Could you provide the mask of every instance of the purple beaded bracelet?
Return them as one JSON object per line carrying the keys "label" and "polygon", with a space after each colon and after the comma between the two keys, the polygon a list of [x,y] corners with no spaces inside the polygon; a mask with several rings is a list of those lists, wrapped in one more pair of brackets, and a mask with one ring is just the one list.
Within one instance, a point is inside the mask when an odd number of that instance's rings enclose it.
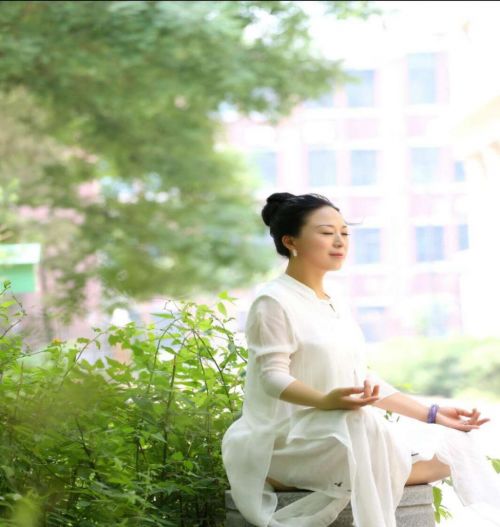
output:
{"label": "purple beaded bracelet", "polygon": [[436,416],[438,411],[439,405],[435,404],[432,404],[430,408],[428,413],[427,422],[430,423],[435,423],[436,421]]}

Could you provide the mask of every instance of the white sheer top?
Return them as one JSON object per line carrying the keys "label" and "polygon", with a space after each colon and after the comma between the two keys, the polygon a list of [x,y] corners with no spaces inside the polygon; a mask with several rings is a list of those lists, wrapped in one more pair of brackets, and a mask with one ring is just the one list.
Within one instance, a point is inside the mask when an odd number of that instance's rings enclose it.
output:
{"label": "white sheer top", "polygon": [[[294,438],[305,437],[318,438],[327,433],[351,449],[351,432],[345,417],[353,411],[325,411],[280,400],[279,395],[295,378],[325,394],[336,387],[362,386],[365,377],[380,385],[380,399],[399,391],[375,373],[367,369],[363,335],[344,299],[327,287],[328,300],[318,298],[312,289],[284,272],[261,287],[249,310],[245,331],[248,347],[248,357],[242,414],[227,430],[222,441],[222,456],[236,506],[247,520],[254,525],[280,527],[296,525],[300,527],[326,525],[325,520],[335,516],[335,509],[341,509],[351,497],[340,493],[341,502],[332,504],[331,499],[326,504],[315,492],[308,503],[301,503],[302,511],[309,511],[309,516],[294,520],[295,512],[282,510],[276,515],[277,496],[265,480],[269,469],[275,442],[280,437],[290,441]],[[401,479],[407,476],[412,467],[409,459],[402,466]],[[362,413],[372,411],[383,413],[380,409],[364,407]],[[360,463],[370,463],[370,459],[359,459]],[[297,459],[300,463],[300,452]]]}
{"label": "white sheer top", "polygon": [[[253,307],[254,311],[252,318],[249,317],[246,329],[247,345],[258,351],[257,357],[257,367],[262,385],[268,395],[279,398],[282,391],[292,382],[297,379],[290,374],[290,367],[292,350],[278,351],[283,344],[287,342],[293,346],[297,346],[293,336],[293,331],[284,311],[278,302],[271,297],[263,295],[256,300]],[[397,388],[384,381],[376,372],[369,370],[366,377],[371,379],[372,385],[379,384],[380,388],[380,399],[397,392]],[[332,316],[338,319],[341,313],[334,308],[333,300],[317,299],[332,308]]]}

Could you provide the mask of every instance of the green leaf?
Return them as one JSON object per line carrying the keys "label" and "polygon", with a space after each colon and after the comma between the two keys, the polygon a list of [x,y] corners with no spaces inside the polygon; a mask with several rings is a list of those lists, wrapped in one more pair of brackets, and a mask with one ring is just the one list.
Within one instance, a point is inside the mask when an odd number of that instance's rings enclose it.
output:
{"label": "green leaf", "polygon": [[433,495],[434,505],[437,510],[440,506],[442,501],[442,491],[439,487],[435,486],[432,487]]}
{"label": "green leaf", "polygon": [[163,443],[166,443],[165,438],[163,434],[159,432],[158,432],[151,434],[151,437],[158,440],[159,441]]}
{"label": "green leaf", "polygon": [[497,473],[500,473],[500,459],[492,458],[488,456],[487,456],[493,467]]}
{"label": "green leaf", "polygon": [[171,460],[176,461],[181,461],[185,458],[184,457],[182,453],[183,452],[177,451],[170,457]]}
{"label": "green leaf", "polygon": [[222,302],[218,302],[217,304],[217,308],[219,312],[223,314],[225,316],[227,316],[227,312],[226,308]]}
{"label": "green leaf", "polygon": [[192,470],[194,466],[193,462],[189,460],[184,460],[183,463],[184,467],[188,470]]}

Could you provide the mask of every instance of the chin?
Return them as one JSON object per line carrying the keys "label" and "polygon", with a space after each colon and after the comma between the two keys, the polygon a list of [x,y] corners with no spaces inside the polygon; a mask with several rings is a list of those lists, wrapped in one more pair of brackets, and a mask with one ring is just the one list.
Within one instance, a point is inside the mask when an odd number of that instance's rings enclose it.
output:
{"label": "chin", "polygon": [[342,265],[340,264],[331,264],[323,267],[325,271],[335,271],[341,269]]}

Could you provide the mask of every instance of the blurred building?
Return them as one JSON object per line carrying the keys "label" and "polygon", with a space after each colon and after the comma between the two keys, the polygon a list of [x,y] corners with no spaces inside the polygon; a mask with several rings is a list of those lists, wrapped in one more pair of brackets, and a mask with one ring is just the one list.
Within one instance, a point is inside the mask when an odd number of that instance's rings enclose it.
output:
{"label": "blurred building", "polygon": [[[228,142],[248,155],[263,183],[258,195],[262,204],[270,193],[281,190],[296,193],[316,192],[326,195],[340,208],[346,220],[362,223],[351,227],[351,249],[342,269],[325,277],[330,282],[338,282],[348,295],[355,315],[368,341],[375,342],[396,335],[444,336],[463,333],[461,274],[464,252],[468,247],[468,220],[466,180],[463,159],[453,150],[450,111],[450,54],[445,41],[426,39],[421,35],[420,42],[388,45],[378,54],[365,53],[364,59],[351,61],[350,71],[360,82],[334,87],[321,98],[298,107],[289,118],[274,127],[256,117],[244,120],[229,111],[226,116]],[[284,261],[277,257],[277,268]]]}

